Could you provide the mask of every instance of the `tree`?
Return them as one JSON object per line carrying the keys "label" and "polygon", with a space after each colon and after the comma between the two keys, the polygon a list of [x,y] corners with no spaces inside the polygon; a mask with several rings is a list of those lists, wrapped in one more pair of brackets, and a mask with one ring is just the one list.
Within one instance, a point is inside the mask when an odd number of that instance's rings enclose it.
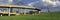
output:
{"label": "tree", "polygon": [[29,11],[30,14],[34,14],[36,12],[33,11]]}

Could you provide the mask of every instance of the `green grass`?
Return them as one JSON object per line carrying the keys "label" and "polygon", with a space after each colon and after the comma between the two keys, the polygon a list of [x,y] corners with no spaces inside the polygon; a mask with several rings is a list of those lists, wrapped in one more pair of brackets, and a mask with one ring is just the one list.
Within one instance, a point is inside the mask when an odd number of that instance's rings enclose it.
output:
{"label": "green grass", "polygon": [[60,12],[51,12],[49,13],[41,13],[41,14],[37,16],[38,15],[33,15],[21,16],[0,16],[0,20],[60,20]]}

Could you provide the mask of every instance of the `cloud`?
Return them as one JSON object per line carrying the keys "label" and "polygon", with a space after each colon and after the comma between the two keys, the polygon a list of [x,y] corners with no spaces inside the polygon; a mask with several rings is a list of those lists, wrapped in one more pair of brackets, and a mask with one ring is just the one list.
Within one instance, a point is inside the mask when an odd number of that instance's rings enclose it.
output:
{"label": "cloud", "polygon": [[60,6],[60,2],[58,1],[56,1],[58,6],[59,4]]}
{"label": "cloud", "polygon": [[13,2],[13,0],[8,0],[9,2]]}
{"label": "cloud", "polygon": [[[45,0],[39,0],[41,1],[32,2],[27,5],[34,5],[38,3],[40,3],[41,4],[42,2],[42,5],[46,6],[51,5],[53,5],[53,7],[56,7],[57,3],[57,1]],[[58,1],[58,3],[59,3],[59,2]]]}
{"label": "cloud", "polygon": [[53,5],[57,5],[55,4],[57,3],[50,0],[42,0],[42,1]]}
{"label": "cloud", "polygon": [[31,3],[29,3],[28,6],[31,6],[35,3],[33,2]]}
{"label": "cloud", "polygon": [[32,2],[27,5],[32,6],[35,4],[40,2],[38,1],[34,2]]}
{"label": "cloud", "polygon": [[44,4],[44,6],[52,5],[52,7],[55,7],[60,6],[60,1],[56,0],[42,0],[42,1]]}
{"label": "cloud", "polygon": [[[55,0],[23,0],[19,2],[22,2],[23,5],[32,5],[30,6],[36,5],[40,7],[51,5],[54,5],[51,7],[55,7],[59,5],[60,5],[60,2]],[[15,3],[18,2],[17,0]]]}

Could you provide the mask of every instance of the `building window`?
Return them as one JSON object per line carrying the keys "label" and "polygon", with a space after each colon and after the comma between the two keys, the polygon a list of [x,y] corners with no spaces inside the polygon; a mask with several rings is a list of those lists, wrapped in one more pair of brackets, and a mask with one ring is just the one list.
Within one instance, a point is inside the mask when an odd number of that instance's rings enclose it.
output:
{"label": "building window", "polygon": [[9,9],[7,8],[0,8],[0,11],[7,11]]}
{"label": "building window", "polygon": [[26,13],[30,11],[32,11],[32,9],[24,9],[16,8],[12,8],[12,12],[15,12],[16,10],[16,13],[22,13],[26,12]]}

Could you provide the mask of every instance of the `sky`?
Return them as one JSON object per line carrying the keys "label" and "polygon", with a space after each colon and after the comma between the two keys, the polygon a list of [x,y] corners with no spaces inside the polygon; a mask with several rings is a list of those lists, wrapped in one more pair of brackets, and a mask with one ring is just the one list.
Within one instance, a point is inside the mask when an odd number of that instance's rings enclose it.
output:
{"label": "sky", "polygon": [[[51,11],[57,10],[60,10],[60,0],[0,0],[0,4],[4,4],[2,3],[6,4],[4,3],[13,4],[18,4],[16,5],[20,4],[18,5],[24,5],[33,6],[39,8],[43,9],[41,10],[43,11],[47,11],[47,7],[50,7]],[[54,10],[52,10],[52,9],[53,9]]]}

